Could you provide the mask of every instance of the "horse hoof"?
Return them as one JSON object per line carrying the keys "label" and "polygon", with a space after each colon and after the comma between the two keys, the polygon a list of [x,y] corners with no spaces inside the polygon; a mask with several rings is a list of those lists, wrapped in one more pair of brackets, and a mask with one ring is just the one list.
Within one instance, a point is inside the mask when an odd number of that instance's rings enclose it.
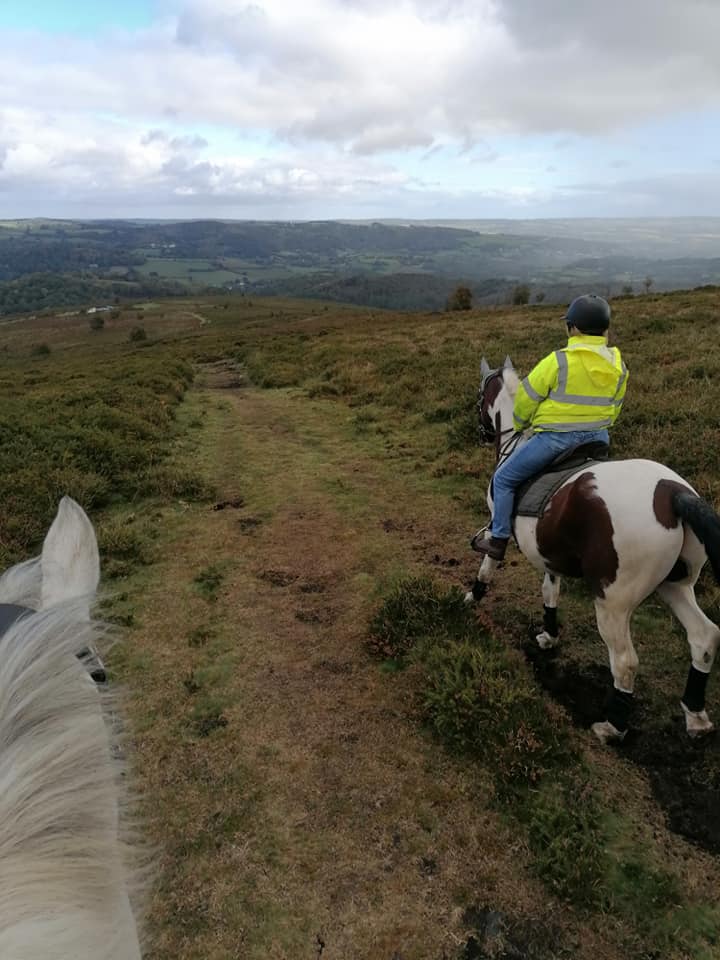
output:
{"label": "horse hoof", "polygon": [[625,738],[627,731],[619,731],[613,724],[607,721],[598,722],[592,725],[592,731],[601,743],[606,744],[610,742],[620,742]]}
{"label": "horse hoof", "polygon": [[690,711],[681,701],[681,706],[685,715],[686,725],[686,732],[692,738],[697,738],[705,735],[714,730],[714,724],[709,719],[707,712],[704,710],[696,712]]}
{"label": "horse hoof", "polygon": [[543,631],[536,636],[536,641],[539,647],[544,650],[551,649],[557,646],[559,642],[559,637],[554,637],[545,631]]}

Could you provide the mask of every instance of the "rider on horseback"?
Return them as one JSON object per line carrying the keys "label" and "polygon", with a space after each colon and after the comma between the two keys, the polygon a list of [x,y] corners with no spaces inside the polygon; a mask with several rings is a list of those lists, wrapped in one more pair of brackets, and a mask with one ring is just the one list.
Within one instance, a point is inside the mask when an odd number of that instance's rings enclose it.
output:
{"label": "rider on horseback", "polygon": [[516,432],[533,431],[531,438],[500,463],[493,477],[493,515],[489,535],[482,539],[476,534],[471,543],[474,550],[497,561],[503,560],[512,528],[512,516],[516,489],[523,482],[539,472],[562,453],[581,444],[609,440],[608,429],[618,417],[626,391],[628,372],[617,347],[607,347],[607,335],[611,313],[609,304],[601,297],[592,294],[578,297],[571,303],[565,316],[569,337],[567,347],[550,354],[540,361],[518,387],[514,405],[513,419]]}

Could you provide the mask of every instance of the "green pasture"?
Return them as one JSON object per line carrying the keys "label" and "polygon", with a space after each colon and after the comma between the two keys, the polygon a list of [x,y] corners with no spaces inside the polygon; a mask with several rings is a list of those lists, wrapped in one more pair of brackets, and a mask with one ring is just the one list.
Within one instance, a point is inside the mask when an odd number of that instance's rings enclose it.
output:
{"label": "green pasture", "polygon": [[155,274],[159,277],[164,279],[212,285],[219,285],[241,279],[239,274],[229,270],[218,270],[209,260],[191,259],[157,258],[150,257],[137,270],[146,275]]}

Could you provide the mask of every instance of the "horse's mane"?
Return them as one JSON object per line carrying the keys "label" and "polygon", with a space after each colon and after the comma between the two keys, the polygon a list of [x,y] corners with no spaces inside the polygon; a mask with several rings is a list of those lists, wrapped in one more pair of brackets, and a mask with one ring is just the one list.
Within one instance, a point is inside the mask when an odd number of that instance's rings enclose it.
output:
{"label": "horse's mane", "polygon": [[[139,959],[136,931],[126,892],[132,885],[134,873],[128,847],[118,839],[117,826],[122,804],[118,764],[111,751],[113,701],[111,694],[99,691],[74,654],[97,640],[101,628],[85,619],[87,597],[23,617],[0,638],[0,957],[4,960],[68,960]],[[0,578],[0,597],[6,602],[28,602],[39,584],[37,561],[28,561]]]}
{"label": "horse's mane", "polygon": [[32,609],[38,609],[41,604],[42,577],[41,558],[37,557],[9,568],[0,578],[0,603],[10,603],[28,607]]}
{"label": "horse's mane", "polygon": [[511,396],[515,396],[521,380],[515,370],[511,367],[505,367],[503,370],[503,382]]}

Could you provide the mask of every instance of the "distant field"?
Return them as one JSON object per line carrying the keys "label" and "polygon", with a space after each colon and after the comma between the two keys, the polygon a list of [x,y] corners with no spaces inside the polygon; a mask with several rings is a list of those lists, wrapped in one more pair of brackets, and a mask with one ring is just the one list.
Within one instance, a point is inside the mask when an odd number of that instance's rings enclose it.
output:
{"label": "distant field", "polygon": [[136,269],[147,277],[154,274],[163,279],[199,284],[220,285],[236,282],[246,277],[248,281],[282,279],[295,274],[312,273],[314,268],[309,267],[305,268],[281,264],[259,265],[255,262],[238,259],[222,259],[225,269],[220,269],[211,261],[202,259],[153,257],[148,257],[145,263]]}
{"label": "distant field", "polygon": [[186,281],[194,283],[206,283],[210,285],[220,285],[241,279],[241,274],[228,270],[219,270],[209,260],[165,258],[150,258],[138,268],[139,272],[149,276],[155,274],[159,277],[172,280]]}

